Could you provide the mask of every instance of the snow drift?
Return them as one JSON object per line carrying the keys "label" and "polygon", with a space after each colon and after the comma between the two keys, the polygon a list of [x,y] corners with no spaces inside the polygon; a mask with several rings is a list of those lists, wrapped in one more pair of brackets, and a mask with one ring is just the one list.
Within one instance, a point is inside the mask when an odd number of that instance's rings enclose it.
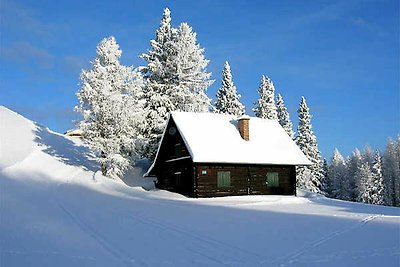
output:
{"label": "snow drift", "polygon": [[19,162],[26,158],[33,150],[34,146],[34,141],[35,136],[33,132],[35,128],[35,124],[30,121],[8,109],[3,106],[0,106],[0,121],[1,125],[0,138],[0,169],[6,168]]}
{"label": "snow drift", "polygon": [[[0,138],[0,266],[398,266],[400,258],[400,214],[399,209],[332,200],[302,192],[305,197],[279,196],[251,196],[204,199],[189,199],[180,195],[158,190],[146,191],[139,187],[130,187],[118,180],[110,180],[97,172],[98,166],[89,152],[79,139],[65,137],[28,120],[4,107],[0,107],[0,121],[2,128]],[[137,170],[133,174],[139,175],[141,171]]]}

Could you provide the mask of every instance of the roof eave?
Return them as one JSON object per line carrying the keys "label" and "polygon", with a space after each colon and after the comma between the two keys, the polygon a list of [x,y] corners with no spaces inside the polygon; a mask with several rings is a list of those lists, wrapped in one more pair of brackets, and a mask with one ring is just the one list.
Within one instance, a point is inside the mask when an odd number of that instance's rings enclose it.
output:
{"label": "roof eave", "polygon": [[310,162],[306,163],[303,162],[299,163],[277,162],[252,162],[248,162],[230,161],[231,162],[225,161],[215,161],[197,160],[193,160],[193,163],[204,164],[230,164],[249,165],[273,165],[277,166],[281,165],[290,166],[307,166],[314,165]]}

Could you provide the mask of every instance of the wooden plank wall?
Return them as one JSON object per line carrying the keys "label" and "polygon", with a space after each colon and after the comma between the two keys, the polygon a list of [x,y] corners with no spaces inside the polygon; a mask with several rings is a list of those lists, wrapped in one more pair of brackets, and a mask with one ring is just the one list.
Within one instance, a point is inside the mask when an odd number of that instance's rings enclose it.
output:
{"label": "wooden plank wall", "polygon": [[[196,165],[195,172],[197,183],[197,188],[195,188],[195,196],[200,197],[209,197],[242,195],[253,194],[251,195],[270,194],[274,194],[293,195],[295,186],[295,166],[265,166],[227,165]],[[217,183],[217,171],[231,171],[231,187],[227,188],[218,188]],[[272,188],[267,186],[266,181],[266,176],[267,172],[278,172],[280,185],[278,188]]]}
{"label": "wooden plank wall", "polygon": [[193,170],[192,163],[190,158],[177,161],[169,162],[163,164],[163,166],[157,174],[157,188],[164,189],[170,191],[179,193],[187,196],[194,197],[194,175]]}

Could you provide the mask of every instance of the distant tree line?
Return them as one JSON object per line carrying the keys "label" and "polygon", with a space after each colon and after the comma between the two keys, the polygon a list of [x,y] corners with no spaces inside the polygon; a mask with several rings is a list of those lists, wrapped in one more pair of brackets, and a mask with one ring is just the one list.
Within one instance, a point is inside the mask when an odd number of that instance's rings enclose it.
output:
{"label": "distant tree line", "polygon": [[327,196],[333,198],[351,201],[362,202],[372,204],[394,206],[400,206],[400,136],[395,140],[389,138],[385,149],[382,154],[378,149],[374,152],[370,147],[366,147],[362,153],[357,149],[353,152],[351,156],[345,159],[336,148],[334,152],[329,165],[325,160],[324,168],[328,186],[326,192]]}
{"label": "distant tree line", "polygon": [[[240,97],[234,84],[230,65],[226,61],[223,69],[221,86],[217,92],[214,104],[205,92],[214,81],[210,79],[212,74],[207,71],[208,60],[204,57],[204,49],[197,43],[197,35],[187,23],[181,23],[178,28],[172,27],[170,10],[166,8],[154,38],[150,43],[150,49],[140,56],[148,64],[138,67],[124,66],[119,62],[122,52],[114,37],[105,38],[97,46],[96,55],[90,70],[82,70],[80,88],[77,94],[79,102],[76,109],[83,117],[79,124],[84,138],[92,150],[97,153],[103,174],[112,177],[121,177],[138,159],[154,159],[170,111],[212,112],[239,116],[245,114],[245,107],[240,101]],[[332,162],[329,166],[322,158],[312,127],[310,110],[303,96],[298,109],[299,120],[296,134],[293,130],[293,126],[282,96],[278,94],[276,98],[274,84],[270,78],[262,75],[258,90],[259,98],[254,104],[253,110],[256,116],[265,119],[277,120],[313,164],[309,166],[297,167],[297,186],[317,193],[326,194],[331,197],[352,200],[361,200],[369,203],[366,197],[372,193],[367,193],[361,198],[355,198],[361,188],[361,176],[368,183],[373,180],[366,173],[376,173],[374,165],[361,164],[363,171],[353,175],[349,174],[346,162],[342,164]],[[360,179],[352,178],[352,182],[346,181],[352,189],[344,189],[344,177],[355,177],[356,174]],[[345,172],[345,176],[341,176],[340,172]],[[352,191],[346,195],[345,190]],[[355,193],[355,185],[359,186]]]}

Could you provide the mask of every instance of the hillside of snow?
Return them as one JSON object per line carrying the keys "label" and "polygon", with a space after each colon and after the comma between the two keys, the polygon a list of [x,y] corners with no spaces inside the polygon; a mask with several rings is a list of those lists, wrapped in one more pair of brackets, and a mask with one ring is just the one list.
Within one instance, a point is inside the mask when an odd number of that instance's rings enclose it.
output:
{"label": "hillside of snow", "polygon": [[136,185],[144,182],[140,176],[143,170],[135,169],[129,186],[119,180],[110,180],[97,171],[99,167],[85,146],[76,138],[63,136],[28,120],[4,107],[0,107],[0,266],[186,266],[400,266],[400,209],[334,200],[307,194],[303,197],[283,196],[251,196],[202,199],[190,199],[180,195],[160,190],[147,191]]}

